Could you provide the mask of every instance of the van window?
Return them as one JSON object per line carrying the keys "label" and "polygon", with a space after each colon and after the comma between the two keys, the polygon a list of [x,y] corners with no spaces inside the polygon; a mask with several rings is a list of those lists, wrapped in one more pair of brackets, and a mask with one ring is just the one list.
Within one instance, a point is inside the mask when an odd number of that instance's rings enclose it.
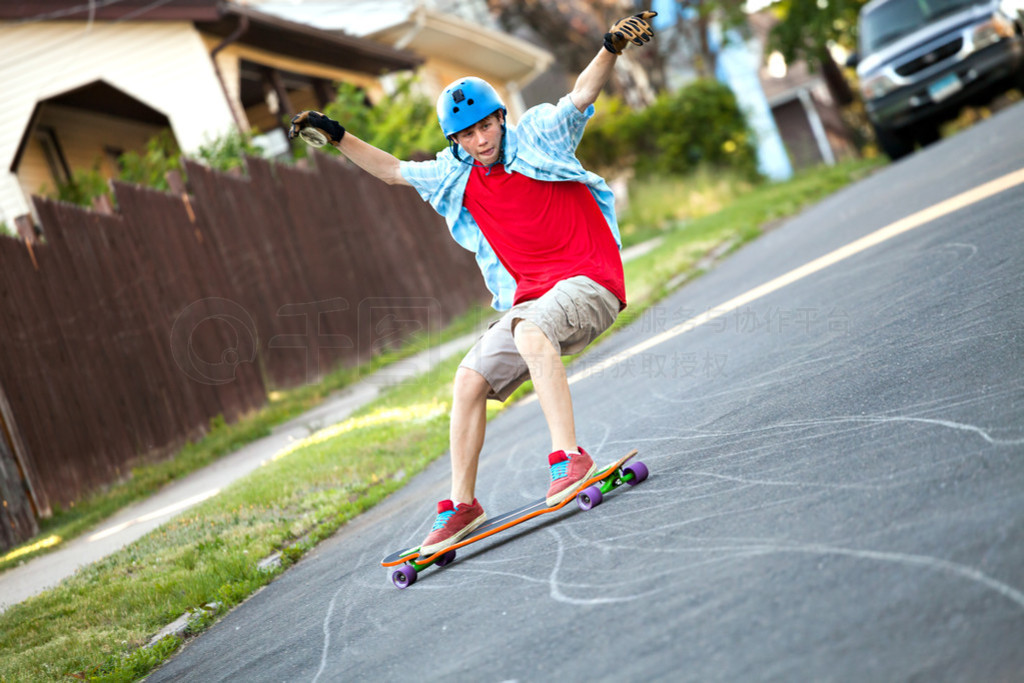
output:
{"label": "van window", "polygon": [[[863,14],[861,18],[860,51],[863,56],[870,54],[927,24],[957,12],[973,4],[979,4],[979,0],[890,0]],[[980,0],[981,5],[989,0]]]}

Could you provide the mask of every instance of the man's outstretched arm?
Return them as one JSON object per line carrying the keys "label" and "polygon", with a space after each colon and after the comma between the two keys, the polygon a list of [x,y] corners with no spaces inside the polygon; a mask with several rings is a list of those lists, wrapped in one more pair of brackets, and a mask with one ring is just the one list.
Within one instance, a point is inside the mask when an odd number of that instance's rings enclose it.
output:
{"label": "man's outstretched arm", "polygon": [[316,111],[304,111],[292,118],[289,138],[301,137],[312,146],[319,147],[329,143],[338,149],[355,164],[372,175],[391,185],[409,185],[400,172],[400,161],[392,155],[362,140],[350,133],[337,122]]}
{"label": "man's outstretched arm", "polygon": [[340,143],[334,145],[348,158],[359,167],[390,185],[410,185],[400,173],[399,159],[388,153],[364,141],[353,135],[349,134],[344,136]]}
{"label": "man's outstretched arm", "polygon": [[640,47],[653,38],[653,31],[647,21],[658,14],[652,11],[646,11],[634,16],[627,17],[615,23],[604,37],[604,44],[598,54],[580,74],[570,95],[573,102],[579,111],[585,112],[588,107],[593,104],[610,77],[617,57],[630,42]]}

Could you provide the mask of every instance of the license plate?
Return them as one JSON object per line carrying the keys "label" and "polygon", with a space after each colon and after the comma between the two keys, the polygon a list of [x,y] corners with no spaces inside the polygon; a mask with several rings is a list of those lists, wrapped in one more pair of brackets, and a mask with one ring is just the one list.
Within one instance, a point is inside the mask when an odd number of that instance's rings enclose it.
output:
{"label": "license plate", "polygon": [[931,98],[934,102],[939,102],[951,96],[962,89],[962,84],[956,74],[952,73],[945,76],[928,86],[928,91]]}

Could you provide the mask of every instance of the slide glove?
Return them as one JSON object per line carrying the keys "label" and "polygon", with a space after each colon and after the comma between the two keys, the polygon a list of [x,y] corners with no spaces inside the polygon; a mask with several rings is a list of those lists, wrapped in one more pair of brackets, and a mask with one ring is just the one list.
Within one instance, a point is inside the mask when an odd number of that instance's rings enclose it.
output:
{"label": "slide glove", "polygon": [[604,48],[616,55],[621,54],[629,42],[641,46],[652,39],[654,34],[648,20],[658,15],[655,11],[646,11],[639,14],[621,19],[613,25],[604,37]]}
{"label": "slide glove", "polygon": [[345,128],[338,123],[319,112],[306,110],[298,114],[291,119],[291,126],[289,130],[289,138],[293,139],[297,136],[312,146],[317,148],[325,146],[329,142],[333,144],[339,144],[345,133]]}

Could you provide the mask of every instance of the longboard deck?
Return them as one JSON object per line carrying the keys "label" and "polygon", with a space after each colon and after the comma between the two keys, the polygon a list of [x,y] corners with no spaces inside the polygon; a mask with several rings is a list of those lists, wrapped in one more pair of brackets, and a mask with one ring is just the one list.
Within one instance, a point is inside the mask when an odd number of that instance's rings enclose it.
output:
{"label": "longboard deck", "polygon": [[[543,498],[488,520],[463,540],[431,555],[421,558],[418,546],[394,552],[381,560],[381,566],[392,567],[413,561],[418,565],[429,565],[445,554],[471,544],[524,522],[537,516],[557,511],[576,498],[571,496],[555,506],[548,506],[545,498]],[[579,492],[593,484],[607,478],[637,454],[639,450],[635,449],[618,460],[599,470],[578,488]]]}

